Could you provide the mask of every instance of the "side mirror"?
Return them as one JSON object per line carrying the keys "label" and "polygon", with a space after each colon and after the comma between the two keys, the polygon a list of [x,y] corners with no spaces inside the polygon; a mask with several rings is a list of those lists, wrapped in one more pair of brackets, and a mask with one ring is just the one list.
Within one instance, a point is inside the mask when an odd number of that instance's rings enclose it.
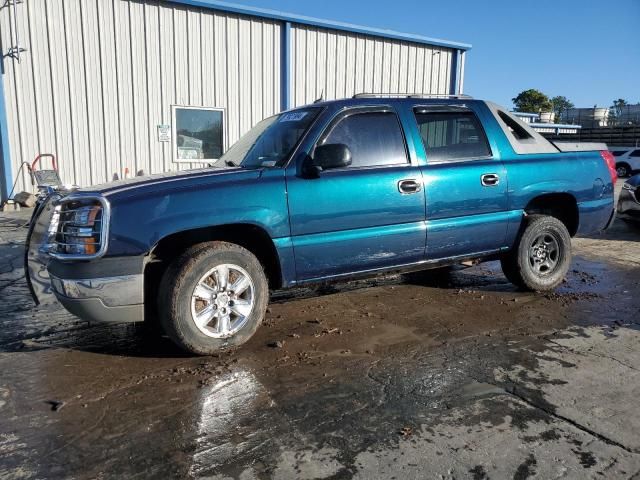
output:
{"label": "side mirror", "polygon": [[346,167],[352,164],[352,160],[351,153],[348,147],[343,144],[328,144],[317,146],[314,153],[312,164],[314,166],[319,167],[323,170]]}

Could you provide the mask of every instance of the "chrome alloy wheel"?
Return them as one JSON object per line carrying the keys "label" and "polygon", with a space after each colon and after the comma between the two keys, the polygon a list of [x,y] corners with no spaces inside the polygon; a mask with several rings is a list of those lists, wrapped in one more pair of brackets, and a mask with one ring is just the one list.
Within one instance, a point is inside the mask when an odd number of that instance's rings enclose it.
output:
{"label": "chrome alloy wheel", "polygon": [[200,279],[193,290],[191,302],[191,313],[193,321],[201,332],[208,336],[216,338],[223,338],[232,336],[245,326],[254,307],[255,297],[254,283],[246,270],[236,265],[230,264],[222,264],[211,269]]}
{"label": "chrome alloy wheel", "polygon": [[535,238],[529,249],[529,262],[534,271],[539,275],[545,275],[553,272],[559,262],[561,253],[558,241],[551,233],[545,232]]}

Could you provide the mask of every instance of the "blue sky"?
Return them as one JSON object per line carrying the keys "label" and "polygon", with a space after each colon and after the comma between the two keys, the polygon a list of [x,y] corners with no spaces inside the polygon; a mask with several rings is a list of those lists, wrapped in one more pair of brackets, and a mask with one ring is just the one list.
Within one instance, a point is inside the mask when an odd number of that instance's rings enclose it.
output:
{"label": "blue sky", "polygon": [[465,92],[479,98],[490,99],[510,107],[512,98],[523,89],[536,88],[551,96],[565,95],[578,106],[609,106],[614,98],[624,98],[633,103],[640,102],[640,0],[458,0],[454,1],[414,0],[381,1],[377,0],[234,0],[242,4],[417,34],[473,44],[467,58],[465,80]]}

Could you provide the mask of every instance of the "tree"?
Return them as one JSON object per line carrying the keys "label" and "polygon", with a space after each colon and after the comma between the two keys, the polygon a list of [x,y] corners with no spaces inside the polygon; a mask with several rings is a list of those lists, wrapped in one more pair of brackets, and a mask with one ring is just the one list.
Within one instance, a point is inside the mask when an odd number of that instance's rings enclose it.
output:
{"label": "tree", "polygon": [[613,101],[613,103],[611,107],[610,107],[615,117],[620,117],[624,109],[627,105],[629,105],[627,101],[624,99],[620,98],[618,99]]}
{"label": "tree", "polygon": [[516,97],[512,99],[516,111],[520,112],[539,113],[543,111],[547,112],[552,111],[552,103],[548,96],[536,89],[529,89],[519,93]]}
{"label": "tree", "polygon": [[615,100],[614,100],[611,107],[609,107],[609,113],[608,117],[611,125],[618,123],[620,117],[621,117],[625,107],[630,104],[624,99],[620,98]]}
{"label": "tree", "polygon": [[550,100],[552,105],[552,109],[555,114],[556,122],[560,119],[562,114],[569,109],[573,108],[574,104],[564,96],[555,96]]}

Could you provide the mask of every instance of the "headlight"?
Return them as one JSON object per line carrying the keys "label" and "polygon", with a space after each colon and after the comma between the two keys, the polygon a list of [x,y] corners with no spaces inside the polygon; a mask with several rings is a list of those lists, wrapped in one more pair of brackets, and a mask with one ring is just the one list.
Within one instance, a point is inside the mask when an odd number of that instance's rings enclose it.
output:
{"label": "headlight", "polygon": [[636,186],[632,186],[632,185],[628,183],[624,183],[622,187],[623,189],[632,191],[636,191],[638,187]]}
{"label": "headlight", "polygon": [[102,206],[84,206],[78,208],[70,217],[70,221],[74,224],[80,226],[91,226],[95,225],[96,220],[99,216],[102,209]]}
{"label": "headlight", "polygon": [[57,205],[49,228],[49,234],[52,238],[50,252],[52,256],[62,259],[83,259],[94,258],[103,254],[106,249],[109,209],[109,203],[103,197],[94,197],[71,196],[62,199],[59,205]]}

